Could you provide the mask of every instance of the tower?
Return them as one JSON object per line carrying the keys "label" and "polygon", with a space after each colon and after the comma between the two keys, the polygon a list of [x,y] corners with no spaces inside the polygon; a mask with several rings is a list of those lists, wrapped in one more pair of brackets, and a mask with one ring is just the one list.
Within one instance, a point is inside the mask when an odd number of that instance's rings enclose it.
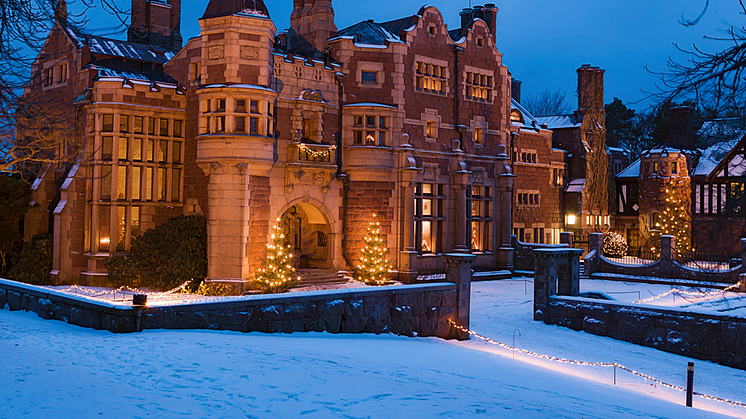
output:
{"label": "tower", "polygon": [[167,49],[177,50],[181,49],[183,40],[180,32],[181,10],[181,0],[132,0],[131,13],[131,24],[128,30],[128,41],[155,45]]}

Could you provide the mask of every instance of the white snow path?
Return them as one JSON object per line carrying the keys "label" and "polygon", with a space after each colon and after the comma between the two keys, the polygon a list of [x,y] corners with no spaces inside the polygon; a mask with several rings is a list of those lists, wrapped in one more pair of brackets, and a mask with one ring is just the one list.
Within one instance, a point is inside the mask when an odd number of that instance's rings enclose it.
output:
{"label": "white snow path", "polygon": [[[116,418],[177,417],[264,418],[508,417],[519,418],[721,418],[722,414],[683,407],[683,393],[646,386],[643,381],[619,374],[620,384],[613,387],[609,369],[576,367],[510,358],[510,353],[476,340],[460,343],[432,338],[411,338],[388,335],[334,335],[326,333],[269,334],[208,331],[171,331],[149,330],[139,334],[118,335],[40,319],[33,313],[0,311],[0,418],[80,418],[97,417]],[[502,281],[473,284],[472,329],[510,345],[514,328],[522,330],[517,346],[548,354],[592,361],[617,361],[674,384],[682,385],[687,358],[531,321],[531,295],[524,295],[521,281]],[[697,361],[696,390],[724,397],[745,399],[746,372]],[[730,416],[746,417],[746,410],[695,399],[695,406],[719,409]]]}

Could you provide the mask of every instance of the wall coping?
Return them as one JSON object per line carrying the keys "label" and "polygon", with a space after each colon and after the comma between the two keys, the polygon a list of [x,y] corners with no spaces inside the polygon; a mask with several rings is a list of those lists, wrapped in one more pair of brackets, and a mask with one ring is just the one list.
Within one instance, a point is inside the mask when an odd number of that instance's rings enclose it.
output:
{"label": "wall coping", "polygon": [[695,310],[682,308],[664,308],[657,306],[646,304],[634,304],[605,300],[601,300],[581,297],[577,297],[553,295],[549,299],[551,305],[551,302],[571,301],[579,303],[594,304],[600,306],[611,306],[630,311],[641,312],[653,312],[659,314],[678,316],[686,315],[691,316],[695,316],[704,320],[717,320],[730,319],[746,321],[745,317],[722,314],[704,313]]}

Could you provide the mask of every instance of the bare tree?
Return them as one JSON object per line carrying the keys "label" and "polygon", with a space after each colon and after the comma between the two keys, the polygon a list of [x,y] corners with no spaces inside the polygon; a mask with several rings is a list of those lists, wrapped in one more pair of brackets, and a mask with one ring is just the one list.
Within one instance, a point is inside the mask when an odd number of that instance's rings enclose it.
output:
{"label": "bare tree", "polygon": [[70,114],[63,111],[56,112],[50,101],[49,95],[43,96],[32,93],[36,89],[28,89],[30,83],[34,83],[33,75],[29,72],[54,24],[58,22],[62,25],[71,25],[81,28],[87,23],[82,17],[85,11],[98,4],[106,11],[120,18],[120,26],[124,27],[122,17],[126,15],[113,0],[72,0],[71,4],[77,1],[76,6],[84,11],[79,15],[68,15],[68,3],[64,0],[0,0],[0,172],[25,172],[42,164],[76,159],[73,139],[75,121]]}
{"label": "bare tree", "polygon": [[[649,93],[661,102],[665,100],[695,100],[706,117],[746,117],[745,101],[746,97],[746,82],[744,78],[746,70],[746,27],[730,26],[724,36],[705,36],[705,39],[721,42],[724,49],[714,52],[706,52],[695,45],[690,49],[684,49],[675,44],[676,48],[688,58],[681,62],[669,58],[666,71],[659,72],[648,70],[659,78],[655,91]],[[694,20],[681,19],[680,23],[685,26],[696,26],[709,7],[709,0],[706,0],[702,13]],[[741,14],[746,15],[746,7],[743,0],[731,0],[738,1],[742,10]]]}
{"label": "bare tree", "polygon": [[533,115],[538,117],[547,116],[551,116],[568,114],[572,111],[570,107],[566,102],[566,94],[558,90],[553,92],[546,90],[538,94],[527,96],[523,104],[528,111]]}

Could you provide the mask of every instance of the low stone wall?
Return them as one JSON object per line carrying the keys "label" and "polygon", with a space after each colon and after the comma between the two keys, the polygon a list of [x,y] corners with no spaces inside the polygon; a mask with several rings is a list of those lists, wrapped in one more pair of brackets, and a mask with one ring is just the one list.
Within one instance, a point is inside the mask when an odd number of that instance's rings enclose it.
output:
{"label": "low stone wall", "polygon": [[719,364],[746,370],[746,319],[736,317],[712,315],[660,309],[642,305],[634,306],[567,296],[553,296],[549,298],[548,312],[544,318],[546,323],[569,328],[657,349],[676,354],[714,362]]}
{"label": "low stone wall", "polygon": [[534,250],[539,249],[563,249],[572,247],[571,243],[566,243],[554,245],[534,243],[526,243],[519,241],[514,234],[511,238],[511,243],[514,250],[514,264],[515,270],[526,271],[534,271],[535,265]]}
{"label": "low stone wall", "polygon": [[7,306],[12,310],[24,310],[37,313],[41,318],[65,321],[71,324],[119,333],[135,332],[145,329],[209,329],[242,331],[277,332],[327,331],[331,333],[391,333],[410,336],[435,336],[443,338],[458,337],[452,333],[450,320],[457,321],[457,285],[449,283],[383,287],[252,296],[239,300],[157,307],[148,307],[142,310],[102,303],[36,286],[0,279],[0,309]]}

